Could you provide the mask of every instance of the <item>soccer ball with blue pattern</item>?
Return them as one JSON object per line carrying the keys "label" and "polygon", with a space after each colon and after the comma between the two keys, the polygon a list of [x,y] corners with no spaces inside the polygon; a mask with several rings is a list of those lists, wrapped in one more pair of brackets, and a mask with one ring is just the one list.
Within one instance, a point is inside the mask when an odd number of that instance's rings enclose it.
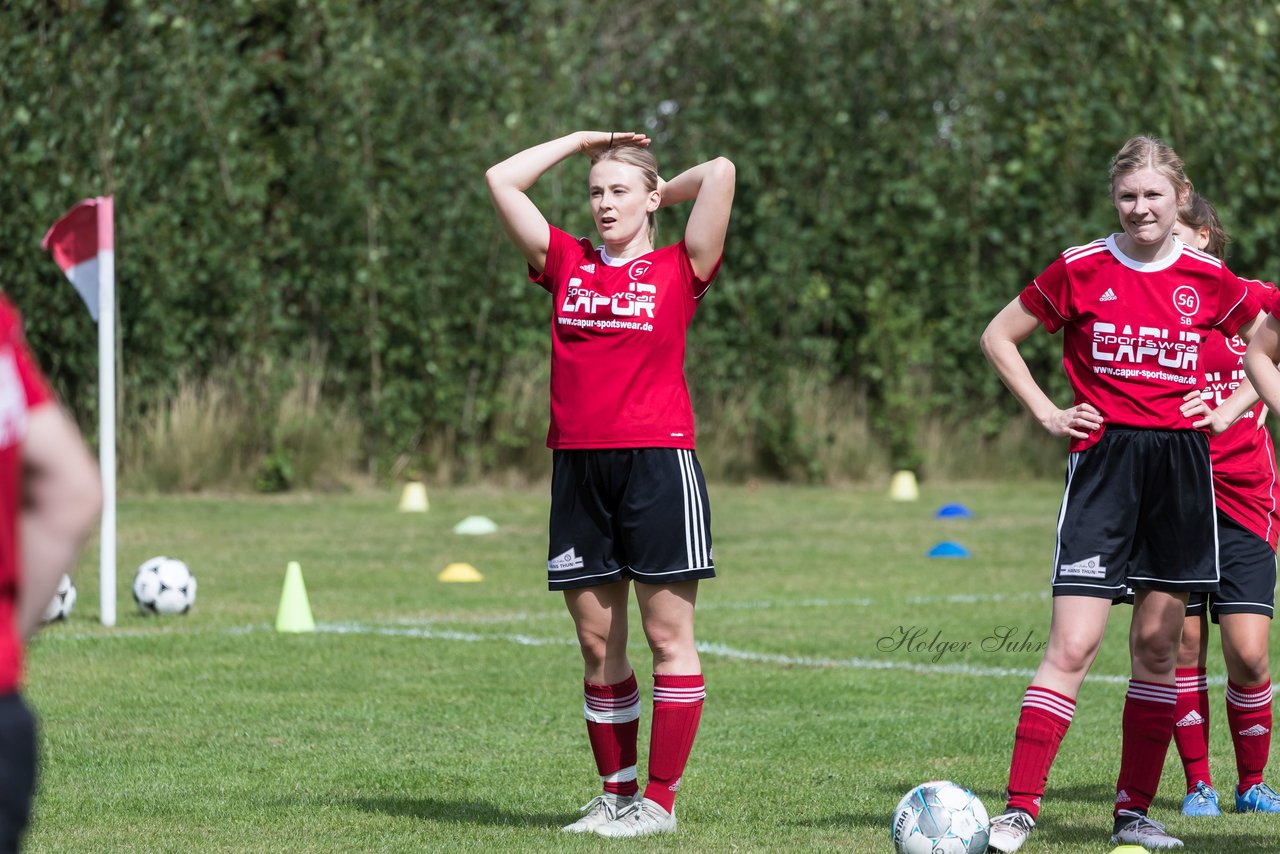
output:
{"label": "soccer ball with blue pattern", "polygon": [[949,781],[931,781],[916,787],[900,801],[893,817],[892,836],[896,851],[900,854],[978,854],[988,849],[989,817],[984,805],[972,791]]}

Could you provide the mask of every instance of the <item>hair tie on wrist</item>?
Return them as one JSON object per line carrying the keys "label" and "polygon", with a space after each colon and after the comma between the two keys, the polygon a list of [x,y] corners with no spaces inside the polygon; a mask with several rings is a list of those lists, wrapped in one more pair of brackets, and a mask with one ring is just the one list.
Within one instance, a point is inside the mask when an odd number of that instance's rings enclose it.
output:
{"label": "hair tie on wrist", "polygon": [[614,132],[611,132],[610,137],[609,145],[608,148],[611,149],[613,144]]}

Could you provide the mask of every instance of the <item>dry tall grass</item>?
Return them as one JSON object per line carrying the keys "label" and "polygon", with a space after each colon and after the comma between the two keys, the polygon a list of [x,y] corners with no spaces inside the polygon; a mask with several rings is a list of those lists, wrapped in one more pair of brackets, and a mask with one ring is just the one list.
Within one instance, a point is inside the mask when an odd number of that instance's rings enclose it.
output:
{"label": "dry tall grass", "polygon": [[362,426],[349,408],[323,400],[323,358],[315,355],[310,359],[279,366],[269,363],[260,366],[251,379],[229,373],[200,380],[183,379],[173,394],[143,415],[132,417],[119,434],[120,485],[125,490],[140,492],[250,491],[299,488],[326,490],[350,488],[363,480],[360,457]]}
{"label": "dry tall grass", "polygon": [[119,432],[119,483],[124,490],[148,492],[179,492],[244,488],[251,485],[256,453],[244,427],[249,415],[242,398],[226,384],[213,381],[199,382],[185,380],[180,382],[174,394],[150,412],[135,418]]}
{"label": "dry tall grass", "polygon": [[[172,396],[121,431],[121,485],[127,490],[143,492],[338,490],[369,483],[364,428],[353,407],[325,398],[324,353],[317,351],[304,360],[258,366],[251,381],[229,376],[181,382]],[[891,457],[886,443],[873,429],[864,393],[849,384],[829,384],[819,373],[796,370],[779,389],[747,389],[732,398],[698,401],[698,455],[709,480],[736,482],[762,477],[817,483],[875,482],[891,475]],[[547,366],[540,361],[509,366],[491,403],[468,427],[426,428],[394,456],[383,473],[392,481],[423,478],[435,484],[484,481],[506,488],[547,480],[551,458],[545,446],[548,407]],[[993,438],[980,439],[942,412],[920,425],[921,477],[945,480],[1055,476],[1062,471],[1066,450],[1026,418],[1016,418]]]}

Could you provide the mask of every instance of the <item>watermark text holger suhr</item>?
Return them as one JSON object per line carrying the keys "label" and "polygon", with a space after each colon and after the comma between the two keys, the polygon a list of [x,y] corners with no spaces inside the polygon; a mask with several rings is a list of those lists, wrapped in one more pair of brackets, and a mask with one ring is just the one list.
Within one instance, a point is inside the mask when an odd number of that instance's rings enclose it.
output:
{"label": "watermark text holger suhr", "polygon": [[924,626],[898,626],[893,631],[877,640],[876,647],[881,652],[903,652],[928,655],[933,663],[939,662],[945,655],[970,651],[976,649],[989,653],[1042,653],[1046,648],[1048,642],[1034,639],[1034,630],[1021,631],[1018,627],[998,626],[979,641],[946,639],[941,630],[933,630]]}

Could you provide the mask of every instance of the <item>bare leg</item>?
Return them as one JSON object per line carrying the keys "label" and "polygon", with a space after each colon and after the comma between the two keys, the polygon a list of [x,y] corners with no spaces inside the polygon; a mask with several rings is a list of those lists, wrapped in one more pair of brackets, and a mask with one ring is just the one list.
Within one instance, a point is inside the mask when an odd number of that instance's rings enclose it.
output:
{"label": "bare leg", "polygon": [[697,580],[670,585],[656,585],[636,584],[636,593],[645,634],[653,655],[653,673],[694,674],[701,673],[700,661],[695,647],[694,630],[694,613],[698,584]]}
{"label": "bare leg", "polygon": [[615,684],[627,678],[633,672],[627,656],[628,617],[627,612],[629,582],[625,580],[606,585],[564,591],[565,602],[574,621],[584,665],[584,680],[599,684]]}

